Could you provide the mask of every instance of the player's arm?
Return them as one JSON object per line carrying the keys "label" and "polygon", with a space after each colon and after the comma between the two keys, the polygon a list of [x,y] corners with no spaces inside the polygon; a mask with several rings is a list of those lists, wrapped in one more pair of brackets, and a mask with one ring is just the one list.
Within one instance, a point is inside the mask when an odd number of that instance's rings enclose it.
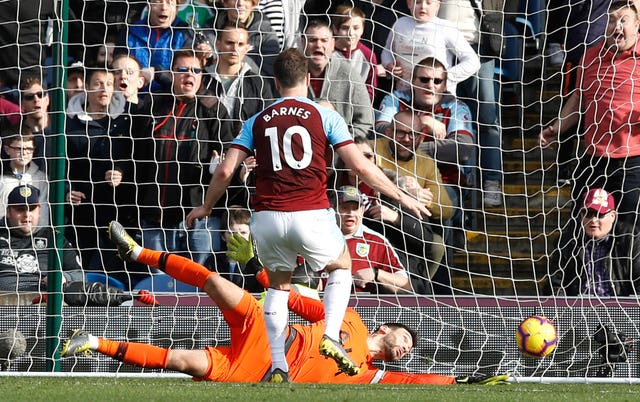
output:
{"label": "player's arm", "polygon": [[431,216],[431,212],[426,207],[423,203],[404,192],[391,182],[379,167],[363,156],[361,152],[353,142],[337,147],[336,151],[347,167],[353,171],[371,187],[375,190],[384,194],[392,199],[397,201],[421,219],[424,216]]}
{"label": "player's arm", "polygon": [[[384,371],[381,377],[375,382],[370,383],[393,384],[420,384],[443,385],[449,385],[457,383],[455,377],[428,373],[418,374],[403,372],[398,372]],[[375,380],[380,376],[379,374],[371,380]]]}
{"label": "player's arm", "polygon": [[225,192],[231,181],[238,166],[244,161],[248,154],[244,151],[238,148],[232,147],[228,151],[223,160],[217,167],[213,174],[205,196],[204,204],[193,209],[188,215],[186,219],[186,223],[187,227],[192,227],[195,220],[205,217],[210,215],[212,209]]}

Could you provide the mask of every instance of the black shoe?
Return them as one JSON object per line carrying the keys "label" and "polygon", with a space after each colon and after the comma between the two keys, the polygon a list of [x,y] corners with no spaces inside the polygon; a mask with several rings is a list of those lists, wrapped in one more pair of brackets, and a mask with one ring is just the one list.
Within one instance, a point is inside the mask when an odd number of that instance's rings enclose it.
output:
{"label": "black shoe", "polygon": [[479,374],[481,375],[469,376],[462,376],[456,377],[456,384],[470,384],[489,385],[508,384],[508,379],[511,377],[507,374],[498,375],[492,376],[485,375]]}
{"label": "black shoe", "polygon": [[267,382],[274,383],[290,383],[291,381],[288,375],[288,372],[286,372],[280,369],[276,368],[271,371],[270,376],[267,377]]}

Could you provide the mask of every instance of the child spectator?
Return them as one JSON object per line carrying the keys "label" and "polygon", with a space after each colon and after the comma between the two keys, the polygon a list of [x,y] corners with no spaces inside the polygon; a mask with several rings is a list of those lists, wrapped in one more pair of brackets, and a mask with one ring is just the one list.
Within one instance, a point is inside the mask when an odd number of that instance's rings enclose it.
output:
{"label": "child spectator", "polygon": [[377,57],[373,51],[362,43],[360,40],[364,31],[364,26],[366,17],[363,11],[358,8],[343,4],[337,8],[331,19],[333,33],[335,38],[335,51],[334,56],[338,58],[342,57],[348,60],[353,68],[361,73],[362,77],[365,82],[371,100],[373,101],[377,84],[377,77],[386,75],[383,66],[378,64]]}
{"label": "child spectator", "polygon": [[242,288],[250,292],[262,292],[264,289],[255,278],[253,271],[247,270],[245,266],[238,262],[230,258],[226,254],[226,244],[231,236],[236,232],[246,239],[250,238],[250,230],[249,226],[251,218],[251,212],[248,210],[239,206],[231,206],[222,216],[221,235],[224,245],[223,250],[210,256],[205,265],[211,270],[217,272],[230,281]]}
{"label": "child spectator", "polygon": [[34,142],[34,135],[29,133],[29,128],[24,126],[23,131],[23,135],[18,134],[7,137],[2,140],[2,146],[4,153],[9,157],[2,163],[2,174],[0,177],[0,203],[3,205],[0,208],[0,218],[4,217],[6,209],[8,196],[11,191],[18,186],[25,185],[33,186],[39,190],[39,203],[41,207],[40,222],[41,226],[47,226],[49,222],[48,191],[49,185],[45,173],[39,169],[38,165],[32,163],[35,149]]}
{"label": "child spectator", "polygon": [[426,57],[431,56],[443,62],[448,72],[448,78],[447,87],[451,93],[455,94],[456,83],[463,81],[478,71],[480,64],[478,56],[459,30],[450,22],[437,17],[440,5],[440,0],[407,0],[407,4],[412,13],[411,17],[406,16],[399,18],[392,28],[381,56],[381,60],[386,69],[396,76],[396,89],[403,90],[410,86],[412,70],[416,63]]}
{"label": "child spectator", "polygon": [[140,62],[133,55],[120,54],[114,58],[112,66],[114,77],[114,81],[115,89],[123,95],[127,102],[124,110],[132,114],[137,114],[143,109],[144,103],[139,93],[145,84],[146,80],[143,76]]}

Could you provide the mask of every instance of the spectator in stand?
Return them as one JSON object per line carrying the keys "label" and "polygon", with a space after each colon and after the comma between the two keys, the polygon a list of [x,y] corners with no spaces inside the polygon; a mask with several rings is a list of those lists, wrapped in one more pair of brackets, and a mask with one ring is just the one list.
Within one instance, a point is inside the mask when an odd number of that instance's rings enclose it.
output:
{"label": "spectator in stand", "polygon": [[[640,125],[632,123],[640,120],[640,109],[636,101],[640,96],[640,77],[638,33],[640,22],[635,6],[625,1],[614,1],[608,9],[608,23],[604,39],[586,50],[577,72],[577,87],[562,107],[559,118],[541,132],[540,139],[542,147],[551,144],[568,129],[578,124],[582,115],[584,124],[583,143],[584,154],[580,156],[574,177],[576,181],[572,193],[572,198],[577,201],[586,188],[602,187],[616,198],[620,219],[637,226],[637,220],[640,198]],[[574,208],[574,216],[580,210],[577,202]]]}
{"label": "spectator in stand", "polygon": [[[45,290],[49,265],[48,261],[50,250],[54,247],[55,241],[53,228],[41,224],[40,219],[41,212],[40,197],[38,189],[28,185],[20,185],[12,190],[8,195],[6,207],[6,215],[0,222],[0,251],[3,257],[0,261],[0,291],[37,291],[41,289]],[[84,277],[79,254],[76,248],[65,238],[62,248],[62,260],[60,261],[63,274],[62,282],[81,281]]]}
{"label": "spectator in stand", "polygon": [[71,64],[68,68],[67,72],[67,76],[65,90],[66,99],[67,105],[71,99],[76,95],[85,93],[84,92],[85,68],[84,63],[80,61],[76,61]]}
{"label": "spectator in stand", "polygon": [[28,185],[37,188],[39,192],[39,203],[41,207],[40,223],[43,227],[49,225],[49,216],[48,193],[49,185],[46,174],[40,170],[37,164],[33,162],[33,158],[35,149],[34,140],[34,135],[29,133],[28,127],[23,127],[23,135],[18,134],[2,139],[3,151],[7,156],[2,165],[2,174],[0,178],[0,218],[4,217],[9,193],[15,188],[21,185]]}
{"label": "spectator in stand", "polygon": [[217,62],[205,69],[209,74],[204,78],[208,80],[203,85],[223,103],[233,120],[239,124],[262,110],[275,99],[273,84],[272,80],[261,76],[252,67],[253,63],[246,63],[245,58],[250,47],[248,40],[248,31],[243,27],[230,23],[221,28],[217,33],[215,45],[218,56]]}
{"label": "spectator in stand", "polygon": [[270,25],[269,20],[264,18],[262,14],[258,9],[258,0],[221,0],[221,7],[217,8],[217,12],[212,19],[205,24],[207,35],[213,40],[213,36],[225,26],[230,24],[238,26],[245,26],[248,32],[248,41],[250,48],[248,55],[255,63],[261,72],[268,76],[273,76],[273,62],[280,51],[280,47],[277,36]]}
{"label": "spectator in stand", "polygon": [[[376,126],[379,131],[384,130],[385,135],[392,136],[391,121],[398,111],[412,109],[419,117],[419,122],[408,124],[404,130],[422,122],[422,128],[417,130],[423,134],[418,137],[420,150],[436,160],[451,201],[456,208],[461,207],[461,186],[467,185],[463,167],[473,160],[475,149],[474,131],[468,106],[447,91],[447,72],[443,64],[435,58],[427,57],[419,62],[414,68],[411,92],[396,91],[383,99]],[[411,145],[411,137],[407,136],[407,145]]]}
{"label": "spectator in stand", "polygon": [[[428,219],[420,219],[402,209],[400,205],[387,197],[381,196],[360,179],[354,172],[345,168],[340,159],[336,163],[336,177],[333,182],[335,186],[355,186],[364,197],[365,217],[366,226],[379,233],[383,233],[394,247],[400,256],[402,265],[407,267],[413,287],[414,292],[420,294],[432,294],[429,280],[435,273],[439,267],[445,251],[442,236],[442,228],[431,223]],[[384,169],[385,174],[400,188],[417,196],[422,191],[416,180],[400,175],[390,169]],[[362,137],[355,137],[354,142],[366,158],[376,163],[376,156],[369,141]],[[407,181],[411,187],[407,189]]]}
{"label": "spectator in stand", "polygon": [[210,178],[208,166],[214,152],[221,156],[236,134],[225,106],[215,98],[198,95],[202,80],[202,66],[194,51],[184,49],[175,52],[172,67],[172,95],[153,94],[148,104],[147,110],[135,119],[133,134],[137,176],[139,214],[141,222],[143,244],[153,248],[182,253],[191,252],[193,259],[204,263],[210,254],[213,242],[216,251],[220,249],[219,242],[220,216],[226,205],[226,200],[221,199],[212,215],[197,221],[194,228],[187,230],[183,222],[193,206],[200,205],[203,199],[204,187]]}
{"label": "spectator in stand", "polygon": [[33,76],[27,76],[22,79],[19,86],[20,92],[21,107],[23,112],[23,116],[21,132],[33,134],[34,147],[33,162],[38,165],[39,169],[43,172],[47,173],[45,155],[49,154],[47,147],[47,139],[50,135],[50,120],[48,112],[50,101],[46,86],[39,77]]}
{"label": "spectator in stand", "polygon": [[[577,71],[586,49],[599,42],[606,30],[608,10],[612,0],[593,0],[589,2],[572,1],[569,7],[566,0],[548,0],[548,6],[546,50],[550,57],[549,64],[562,66],[563,80],[561,94],[564,102],[568,101],[571,94],[576,88]],[[575,127],[565,131],[558,137],[558,150],[557,155],[559,184],[564,184],[570,182],[572,175],[572,162],[576,157],[576,151],[577,133],[585,130],[582,123],[579,128]]]}
{"label": "spectator in stand", "polygon": [[440,0],[407,0],[407,4],[412,13],[411,17],[407,16],[399,18],[392,28],[381,56],[381,61],[387,70],[396,77],[396,89],[406,90],[414,79],[411,74],[417,62],[429,56],[433,57],[441,61],[449,72],[447,86],[452,94],[456,94],[456,85],[476,73],[480,67],[480,61],[477,54],[466,40],[461,32],[450,22],[437,17],[440,4]]}
{"label": "spectator in stand", "polygon": [[115,253],[107,252],[106,248],[110,244],[106,239],[104,229],[111,219],[117,216],[129,224],[135,220],[135,216],[121,216],[118,206],[130,205],[134,202],[128,199],[129,194],[120,192],[121,183],[133,181],[133,168],[131,158],[131,117],[125,113],[125,99],[122,94],[114,90],[114,74],[103,68],[94,68],[87,72],[86,92],[73,97],[67,106],[66,138],[68,191],[66,198],[72,223],[69,227],[69,236],[80,249],[87,268],[95,269],[112,268],[111,264],[117,264]]}
{"label": "spectator in stand", "polygon": [[378,64],[377,58],[370,48],[364,45],[360,40],[364,31],[364,26],[366,17],[363,11],[358,8],[343,4],[339,6],[332,15],[331,19],[333,34],[335,38],[335,48],[337,51],[332,55],[336,58],[342,57],[350,62],[351,67],[360,72],[367,88],[371,100],[373,103],[378,76],[385,76],[386,74],[382,65]]}
{"label": "spectator in stand", "polygon": [[298,38],[299,40],[301,14],[303,10],[306,0],[259,0],[259,8],[265,18],[269,20],[272,27],[278,38],[279,45],[282,50],[298,46]]}
{"label": "spectator in stand", "polygon": [[115,56],[111,66],[114,74],[115,85],[115,89],[123,95],[127,103],[124,110],[131,115],[139,114],[144,108],[144,100],[139,92],[145,85],[146,81],[143,75],[140,62],[132,55],[120,54]]}
{"label": "spectator in stand", "polygon": [[352,261],[352,272],[355,291],[367,291],[371,293],[401,293],[412,292],[411,282],[405,267],[401,264],[400,259],[389,242],[383,235],[368,228],[363,222],[365,208],[366,196],[360,193],[356,187],[350,186],[343,186],[338,189],[333,201],[338,218],[340,229],[345,237]]}
{"label": "spectator in stand", "polygon": [[45,63],[45,49],[51,41],[47,36],[49,24],[57,19],[55,11],[56,5],[54,0],[38,0],[37,2],[17,1],[0,1],[0,42],[2,46],[2,57],[0,57],[0,88],[16,88],[24,75],[33,75],[43,78],[43,67]]}
{"label": "spectator in stand", "polygon": [[197,0],[178,0],[177,13],[177,17],[188,24],[194,29],[197,29],[205,26],[207,20],[208,20],[214,15],[208,0],[199,1]]}
{"label": "spectator in stand", "polygon": [[209,257],[205,266],[212,271],[217,272],[226,279],[249,292],[256,293],[264,292],[264,287],[256,280],[254,271],[237,261],[227,256],[227,249],[226,244],[234,234],[238,234],[247,240],[250,239],[250,227],[251,213],[248,209],[237,206],[230,206],[227,211],[223,214],[221,227],[222,235],[222,240],[225,245],[221,251],[213,254]]}
{"label": "spectator in stand", "polygon": [[4,129],[11,126],[16,125],[20,122],[21,116],[21,111],[20,106],[4,98],[0,98],[0,129]]}
{"label": "spectator in stand", "polygon": [[480,183],[482,184],[484,207],[495,207],[503,205],[502,182],[501,126],[499,122],[499,105],[494,76],[495,58],[478,46],[479,38],[479,18],[482,8],[482,2],[478,0],[471,0],[475,5],[468,0],[443,0],[439,10],[438,16],[453,23],[458,28],[480,57],[481,65],[477,73],[471,76],[457,85],[457,98],[463,101],[469,106],[479,139]]}
{"label": "spectator in stand", "polygon": [[419,152],[418,149],[424,140],[424,135],[421,130],[423,126],[418,114],[409,110],[403,110],[394,116],[392,125],[388,128],[385,138],[377,138],[373,146],[377,160],[378,167],[390,169],[406,177],[414,178],[417,183],[417,188],[411,190],[412,194],[422,201],[432,213],[432,217],[444,223],[452,217],[453,211],[452,204],[435,161],[429,155]]}
{"label": "spectator in stand", "polygon": [[153,75],[154,79],[151,84],[151,90],[155,92],[168,92],[171,87],[170,69],[174,51],[183,48],[193,48],[194,33],[186,23],[176,17],[177,13],[177,7],[176,0],[155,0],[149,2],[149,11],[147,16],[128,26],[128,29],[123,31],[117,43],[117,48],[113,55],[115,56],[121,53],[133,55],[140,63],[143,69],[153,68]]}
{"label": "spectator in stand", "polygon": [[312,98],[318,101],[325,101],[331,104],[335,109],[345,120],[354,136],[362,136],[366,137],[374,122],[374,116],[367,88],[359,72],[353,69],[349,63],[343,57],[339,58],[332,57],[334,50],[334,40],[331,29],[326,21],[316,19],[309,21],[302,37],[302,49],[309,62],[309,71],[311,78],[309,90]]}
{"label": "spectator in stand", "polygon": [[634,226],[622,221],[618,221],[614,197],[603,188],[594,188],[585,193],[582,199],[579,217],[571,222],[562,232],[549,265],[556,271],[550,272],[551,293],[561,296],[576,296],[609,297],[632,296],[637,297],[640,290],[640,233]]}

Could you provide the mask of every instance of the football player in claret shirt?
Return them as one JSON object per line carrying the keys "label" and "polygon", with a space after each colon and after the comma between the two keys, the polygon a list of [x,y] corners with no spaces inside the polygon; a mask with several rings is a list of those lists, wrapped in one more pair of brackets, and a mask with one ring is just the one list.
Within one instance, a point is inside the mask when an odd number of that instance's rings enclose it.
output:
{"label": "football player in claret shirt", "polygon": [[337,212],[341,230],[346,240],[352,260],[352,269],[353,279],[356,291],[367,291],[371,293],[400,293],[412,291],[411,283],[407,272],[389,241],[381,234],[369,228],[363,224],[363,220],[365,209],[365,202],[370,202],[355,186],[343,186],[338,189],[333,201]]}
{"label": "football player in claret shirt", "polygon": [[[254,382],[271,379],[269,343],[266,338],[262,304],[250,294],[217,274],[190,260],[174,254],[142,248],[130,237],[119,223],[111,222],[108,233],[117,246],[119,255],[125,260],[133,260],[159,268],[176,279],[198,287],[207,293],[220,309],[231,331],[230,346],[208,347],[198,350],[167,349],[147,344],[128,342],[119,342],[93,336],[82,330],[76,330],[64,345],[60,355],[64,357],[97,351],[125,363],[151,369],[171,369],[191,375],[194,379],[224,382]],[[287,345],[286,350],[290,379],[296,382],[335,383],[415,383],[446,384],[503,380],[507,377],[453,377],[431,374],[387,373],[373,366],[373,360],[397,361],[407,355],[417,343],[417,333],[401,323],[384,324],[370,334],[358,313],[351,308],[347,309],[340,331],[342,341],[360,370],[355,376],[347,376],[344,372],[336,371],[334,362],[320,355],[317,345],[323,335],[324,306],[317,300],[290,291],[288,303],[292,311],[309,321],[311,325],[291,325],[286,328]],[[252,250],[252,243],[237,233],[230,237],[228,244],[230,257],[255,270],[257,279],[267,286],[266,274]]]}
{"label": "football player in claret shirt", "polygon": [[185,221],[190,227],[195,219],[208,215],[211,209],[224,193],[240,164],[255,151],[256,167],[256,193],[251,201],[255,210],[251,226],[258,252],[267,269],[270,284],[264,306],[265,320],[272,353],[273,381],[287,381],[289,368],[285,355],[286,330],[288,322],[288,301],[292,273],[296,266],[299,254],[313,271],[325,270],[328,274],[324,298],[325,312],[324,333],[319,346],[322,354],[335,360],[341,370],[350,374],[358,373],[358,366],[345,351],[340,343],[340,328],[351,290],[351,260],[342,235],[338,227],[326,193],[327,183],[328,150],[332,147],[347,167],[353,170],[375,190],[387,195],[420,217],[430,215],[429,210],[422,204],[395,186],[378,167],[364,157],[354,143],[343,118],[337,113],[306,98],[309,82],[308,61],[298,49],[288,49],[280,54],[274,64],[276,88],[282,96],[270,106],[245,122],[240,133],[234,140],[223,161],[214,171],[203,205],[192,210]]}

